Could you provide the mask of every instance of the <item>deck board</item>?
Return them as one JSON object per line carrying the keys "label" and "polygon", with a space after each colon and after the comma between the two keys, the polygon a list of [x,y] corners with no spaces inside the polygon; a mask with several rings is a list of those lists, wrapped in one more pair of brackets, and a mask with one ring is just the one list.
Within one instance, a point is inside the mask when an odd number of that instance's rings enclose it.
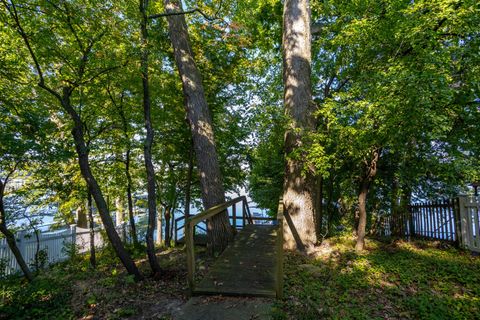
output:
{"label": "deck board", "polygon": [[219,257],[204,277],[193,290],[193,295],[214,295],[247,296],[276,297],[275,284],[275,273],[277,261],[275,251],[277,226],[269,225],[248,225],[237,234],[234,242],[228,246],[226,250]]}

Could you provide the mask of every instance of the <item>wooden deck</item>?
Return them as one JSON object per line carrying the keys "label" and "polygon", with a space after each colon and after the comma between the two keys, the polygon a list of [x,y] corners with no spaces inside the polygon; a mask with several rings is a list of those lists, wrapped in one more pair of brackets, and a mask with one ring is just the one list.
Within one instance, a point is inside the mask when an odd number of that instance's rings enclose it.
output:
{"label": "wooden deck", "polygon": [[255,225],[251,224],[245,226],[236,236],[234,242],[228,246],[223,253],[219,256],[206,275],[194,288],[192,294],[197,295],[217,295],[240,296],[276,297],[277,293],[276,291],[277,279],[277,272],[281,261],[277,256],[278,236],[277,231],[279,226],[269,225]]}

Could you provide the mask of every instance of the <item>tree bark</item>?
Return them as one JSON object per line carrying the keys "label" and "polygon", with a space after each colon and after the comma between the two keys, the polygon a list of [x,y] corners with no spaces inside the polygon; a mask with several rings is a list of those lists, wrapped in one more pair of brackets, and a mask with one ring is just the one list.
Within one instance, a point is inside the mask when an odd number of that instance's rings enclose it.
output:
{"label": "tree bark", "polygon": [[[171,15],[167,17],[170,39],[172,43],[176,63],[182,82],[183,92],[185,97],[187,116],[190,125],[200,178],[203,205],[205,209],[225,202],[225,195],[222,175],[219,164],[212,125],[212,119],[205,96],[201,75],[195,63],[190,44],[187,26],[184,15]],[[215,216],[207,222],[207,233],[209,252],[221,252],[233,237],[233,231],[230,225],[227,212]],[[182,11],[181,1],[177,0],[164,0],[166,12],[170,13]]]}
{"label": "tree bark", "polygon": [[[394,176],[392,180],[391,195],[391,215],[393,219],[393,221],[397,221],[396,218],[398,215],[399,207],[398,203],[399,193],[399,187],[398,180]],[[397,236],[399,235],[399,227],[395,222],[391,227],[391,231],[392,235]]]}
{"label": "tree bark", "polygon": [[323,177],[321,176],[317,176],[319,177],[316,177],[315,200],[315,213],[316,229],[317,239],[320,240],[323,235],[322,236],[323,222]]}
{"label": "tree bark", "polygon": [[[127,197],[128,215],[130,231],[130,236],[132,240],[134,247],[138,247],[138,239],[137,235],[135,222],[134,217],[133,202],[132,189],[132,179],[130,171],[131,157],[131,143],[129,133],[129,126],[123,107],[123,94],[122,97],[122,102],[118,108],[119,114],[122,121],[122,125],[123,133],[126,145],[125,158],[124,162],[125,166],[125,174],[127,181],[126,189]],[[114,100],[113,95],[111,98],[113,102]]]}
{"label": "tree bark", "polygon": [[96,266],[96,259],[95,240],[93,212],[93,207],[92,196],[90,192],[88,192],[87,199],[89,227],[90,245],[90,262],[91,265],[95,270]]}
{"label": "tree bark", "polygon": [[91,170],[89,161],[88,150],[85,142],[83,128],[83,123],[80,117],[71,104],[70,99],[71,90],[64,87],[61,104],[63,108],[69,115],[73,121],[74,125],[72,132],[78,157],[79,164],[82,175],[86,182],[89,190],[95,202],[108,238],[117,255],[126,269],[128,273],[134,276],[136,280],[141,280],[142,277],[134,262],[124,247],[120,237],[116,231],[106,202],[100,187]]}
{"label": "tree bark", "polygon": [[126,242],[127,237],[126,236],[126,232],[124,223],[125,219],[124,204],[122,198],[118,196],[115,201],[116,213],[115,218],[116,216],[116,226],[119,227],[121,226],[121,236],[123,241]]}
{"label": "tree bark", "polygon": [[170,240],[171,242],[170,233],[170,227],[171,211],[171,207],[169,206],[167,206],[165,210],[165,243],[166,247],[170,247]]}
{"label": "tree bark", "polygon": [[162,222],[162,215],[163,209],[161,204],[157,212],[156,223],[156,243],[159,245],[161,245],[163,241],[162,230],[163,229]]}
{"label": "tree bark", "polygon": [[404,221],[404,223],[408,223],[408,231],[409,241],[414,235],[415,231],[415,227],[411,211],[410,212],[409,208],[411,201],[412,191],[410,186],[406,185],[405,184],[402,188],[400,206],[400,210],[402,213],[402,217],[404,217],[408,219],[408,221]]}
{"label": "tree bark", "polygon": [[128,213],[130,229],[130,235],[132,239],[134,246],[137,247],[138,245],[138,240],[135,222],[134,217],[133,203],[132,188],[132,180],[130,172],[130,148],[126,153],[125,168],[125,172],[127,179],[127,195],[128,209]]}
{"label": "tree bark", "polygon": [[[23,273],[26,279],[30,282],[33,280],[33,275],[27,265],[16,243],[15,237],[13,233],[8,229],[6,222],[6,214],[4,204],[4,200],[5,184],[0,180],[0,232],[5,236],[7,243]],[[25,239],[21,239],[22,241]]]}
{"label": "tree bark", "polygon": [[369,189],[371,183],[375,177],[377,173],[377,164],[379,159],[380,153],[380,149],[375,149],[373,152],[372,157],[366,169],[366,173],[364,174],[360,183],[359,196],[358,194],[359,212],[359,220],[357,230],[357,239],[355,249],[358,252],[364,250],[367,220],[367,216],[366,203]]}
{"label": "tree bark", "polygon": [[191,190],[193,171],[193,156],[194,158],[193,145],[190,151],[189,155],[189,159],[187,171],[186,185],[185,188],[185,210],[184,214],[186,220],[190,215],[191,195]]}
{"label": "tree bark", "polygon": [[283,22],[283,64],[284,102],[285,112],[290,121],[285,137],[286,164],[283,199],[286,210],[284,231],[285,249],[291,249],[304,250],[308,247],[315,245],[317,241],[315,222],[315,213],[314,192],[315,182],[310,172],[303,174],[304,160],[292,157],[292,153],[302,146],[302,136],[314,128],[314,118],[312,114],[314,107],[311,90],[311,45],[309,0],[285,0]]}
{"label": "tree bark", "polygon": [[142,16],[141,25],[142,47],[141,68],[143,91],[144,123],[145,121],[146,136],[144,144],[144,156],[147,179],[148,207],[148,223],[146,236],[147,252],[149,263],[153,273],[159,273],[161,270],[156,257],[155,250],[155,245],[153,236],[155,227],[156,211],[156,206],[155,173],[152,161],[152,153],[151,153],[154,136],[154,134],[151,122],[151,104],[149,82],[149,74],[148,69],[149,63],[148,58],[149,52],[148,48],[147,15],[146,14],[148,0],[140,0],[140,11]]}

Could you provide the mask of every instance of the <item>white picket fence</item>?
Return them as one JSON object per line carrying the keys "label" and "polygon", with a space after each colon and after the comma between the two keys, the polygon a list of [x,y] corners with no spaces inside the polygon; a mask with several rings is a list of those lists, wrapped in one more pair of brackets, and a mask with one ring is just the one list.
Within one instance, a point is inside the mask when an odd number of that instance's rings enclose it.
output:
{"label": "white picket fence", "polygon": [[[46,252],[47,264],[50,264],[63,261],[69,258],[68,252],[74,242],[79,253],[85,253],[89,251],[90,247],[90,236],[89,229],[78,228],[75,224],[62,230],[47,232],[38,232],[39,242],[39,249]],[[27,265],[32,266],[34,263],[37,250],[37,237],[33,232],[25,231],[18,231],[15,236],[18,247]],[[19,266],[8,245],[4,237],[0,241],[0,259],[6,262],[4,273],[6,275],[14,274],[20,272]],[[100,228],[95,228],[94,233],[94,243],[97,248],[104,246],[106,242],[102,236]],[[116,230],[122,238],[123,233],[124,225],[118,225]]]}
{"label": "white picket fence", "polygon": [[461,241],[463,246],[471,251],[480,252],[480,197],[459,197],[460,220],[461,230]]}

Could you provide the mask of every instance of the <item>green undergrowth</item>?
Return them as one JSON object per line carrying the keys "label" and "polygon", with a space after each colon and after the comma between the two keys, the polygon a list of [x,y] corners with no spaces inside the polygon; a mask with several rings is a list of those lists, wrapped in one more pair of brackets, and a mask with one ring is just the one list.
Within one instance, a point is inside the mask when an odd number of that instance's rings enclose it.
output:
{"label": "green undergrowth", "polygon": [[149,272],[148,264],[145,258],[144,248],[129,248],[130,253],[146,278],[143,282],[136,283],[133,278],[126,273],[111,248],[107,248],[97,253],[97,269],[91,268],[88,256],[75,254],[67,261],[56,264],[47,269],[38,272],[33,282],[28,284],[23,278],[11,277],[0,280],[0,320],[7,319],[78,319],[82,318],[115,319],[124,319],[141,313],[145,308],[144,304],[149,301],[155,301],[148,306],[156,307],[156,302],[160,305],[154,311],[161,315],[161,304],[172,297],[181,300],[184,288],[182,287],[185,277],[183,269],[178,267],[184,259],[183,253],[178,249],[161,249],[158,254],[160,263],[165,273],[160,276],[153,277]]}
{"label": "green undergrowth", "polygon": [[292,253],[287,254],[285,258],[285,299],[276,305],[275,319],[480,319],[480,258],[438,242],[404,241],[395,241],[388,243],[372,240],[368,241],[366,251],[357,255],[353,249],[354,243],[352,237],[339,237],[330,240],[319,248],[314,258]]}

